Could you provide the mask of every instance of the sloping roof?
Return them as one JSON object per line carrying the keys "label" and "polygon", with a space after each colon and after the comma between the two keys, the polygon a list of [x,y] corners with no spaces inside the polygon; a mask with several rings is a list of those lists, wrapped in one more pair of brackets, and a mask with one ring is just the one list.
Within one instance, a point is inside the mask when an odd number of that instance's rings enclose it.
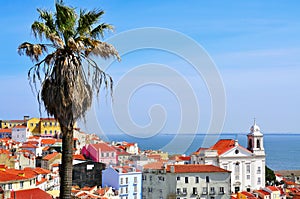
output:
{"label": "sloping roof", "polygon": [[56,140],[57,139],[53,139],[52,138],[48,139],[43,139],[41,140],[41,144],[46,145],[50,145],[55,144]]}
{"label": "sloping roof", "polygon": [[17,125],[12,128],[25,128],[26,130],[27,127],[23,125]]}
{"label": "sloping roof", "polygon": [[107,145],[109,144],[103,143],[99,143],[95,144],[91,144],[92,147],[98,150],[99,149],[104,152],[110,151],[109,152],[115,151],[113,152],[117,151],[114,147]]}
{"label": "sloping roof", "polygon": [[12,129],[9,128],[5,129],[1,128],[0,131],[0,133],[12,133]]}
{"label": "sloping roof", "polygon": [[212,165],[193,164],[186,164],[184,165],[167,165],[167,172],[171,172],[171,167],[175,168],[174,169],[174,173],[208,173],[219,172],[223,172],[230,173],[230,171],[226,170],[216,166]]}
{"label": "sloping roof", "polygon": [[273,192],[274,191],[280,191],[277,187],[273,186],[267,186],[266,188]]}
{"label": "sloping roof", "polygon": [[218,154],[219,155],[220,155],[231,149],[235,147],[235,140],[231,139],[222,139],[220,140],[214,145],[210,148],[208,149],[213,150],[217,150]]}
{"label": "sloping roof", "polygon": [[46,156],[41,159],[44,160],[48,160],[46,161],[53,159],[51,158],[56,158],[54,157],[59,156],[57,155],[61,153],[55,152],[54,153],[46,155]]}
{"label": "sloping roof", "polygon": [[31,171],[25,170],[9,169],[5,168],[4,170],[0,170],[0,182],[4,182],[15,181],[31,179],[37,176],[36,175],[36,174]]}
{"label": "sloping roof", "polygon": [[34,189],[29,189],[14,191],[14,193],[11,193],[11,199],[15,199],[19,198],[22,199],[52,199],[52,196],[46,192],[38,188],[32,188]]}
{"label": "sloping roof", "polygon": [[264,190],[255,190],[255,192],[257,192],[263,195],[270,195],[270,193]]}
{"label": "sloping roof", "polygon": [[79,154],[75,155],[74,153],[73,158],[75,160],[86,160],[84,156],[81,154]]}
{"label": "sloping roof", "polygon": [[29,144],[24,144],[19,148],[38,148],[38,147],[32,144],[28,143]]}
{"label": "sloping roof", "polygon": [[160,170],[162,170],[165,162],[167,161],[157,161],[155,162],[151,162],[147,164],[144,165],[143,168],[144,169]]}

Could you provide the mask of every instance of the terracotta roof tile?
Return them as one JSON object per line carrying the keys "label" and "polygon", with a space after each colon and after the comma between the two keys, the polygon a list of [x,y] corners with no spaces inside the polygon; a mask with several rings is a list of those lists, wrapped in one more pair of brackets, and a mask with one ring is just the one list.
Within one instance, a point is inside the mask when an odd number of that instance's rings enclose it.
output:
{"label": "terracotta roof tile", "polygon": [[277,187],[273,186],[267,186],[266,188],[273,192],[274,191],[280,191]]}
{"label": "terracotta roof tile", "polygon": [[46,145],[50,145],[55,144],[56,140],[57,139],[53,139],[49,138],[51,139],[43,139],[41,140],[41,144]]}
{"label": "terracotta roof tile", "polygon": [[218,154],[220,155],[224,153],[229,150],[235,146],[235,140],[231,139],[222,139],[220,140],[214,145],[210,148],[208,149],[213,150],[217,150]]}
{"label": "terracotta roof tile", "polygon": [[1,128],[0,131],[0,133],[11,133],[12,131],[13,130],[8,128],[6,129]]}
{"label": "terracotta roof tile", "polygon": [[51,158],[56,158],[54,157],[59,156],[57,155],[61,153],[55,152],[54,153],[46,155],[46,156],[41,159],[46,160],[48,160],[46,161],[53,159]]}
{"label": "terracotta roof tile", "polygon": [[75,155],[74,153],[73,158],[75,160],[86,160],[85,157],[81,154]]}
{"label": "terracotta roof tile", "polygon": [[114,147],[107,145],[109,144],[103,143],[99,143],[97,144],[91,144],[92,147],[98,150],[99,149],[104,152],[108,151],[110,152],[114,151],[115,153],[116,149]]}
{"label": "terracotta roof tile", "polygon": [[46,192],[38,188],[32,188],[34,189],[29,189],[14,191],[16,193],[11,194],[11,199],[15,199],[14,198],[15,195],[15,198],[19,198],[28,199],[32,198],[37,199],[52,199],[52,196]]}
{"label": "terracotta roof tile", "polygon": [[167,172],[171,172],[171,167],[174,167],[174,173],[204,173],[221,172],[225,172],[230,173],[230,171],[223,169],[219,167],[213,165],[209,165],[193,164],[186,164],[184,165],[167,165]]}

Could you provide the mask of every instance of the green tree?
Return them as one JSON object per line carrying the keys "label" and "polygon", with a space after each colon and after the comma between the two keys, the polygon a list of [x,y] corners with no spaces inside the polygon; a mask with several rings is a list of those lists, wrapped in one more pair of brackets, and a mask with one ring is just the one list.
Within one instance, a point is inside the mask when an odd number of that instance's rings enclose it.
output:
{"label": "green tree", "polygon": [[[20,55],[24,54],[30,57],[35,66],[29,68],[28,77],[36,86],[39,81],[41,88],[36,90],[40,107],[42,102],[48,114],[55,117],[60,124],[62,135],[62,164],[60,172],[61,181],[60,192],[60,198],[71,198],[72,174],[73,136],[73,126],[78,119],[83,117],[88,109],[91,105],[94,91],[98,95],[102,84],[111,91],[113,84],[112,78],[99,68],[97,64],[90,56],[99,56],[106,59],[111,57],[120,59],[117,51],[113,46],[100,40],[103,36],[105,31],[112,30],[112,26],[105,23],[99,23],[100,18],[105,12],[101,10],[94,10],[90,11],[82,10],[77,14],[75,9],[64,5],[62,1],[55,3],[55,12],[38,9],[39,16],[39,20],[33,22],[31,28],[35,38],[49,42],[36,44],[25,42],[18,47],[18,51]],[[83,70],[85,65],[88,70]]]}
{"label": "green tree", "polygon": [[265,166],[265,177],[267,184],[268,182],[270,186],[270,183],[274,184],[275,183],[276,177],[274,171],[269,168],[270,167]]}

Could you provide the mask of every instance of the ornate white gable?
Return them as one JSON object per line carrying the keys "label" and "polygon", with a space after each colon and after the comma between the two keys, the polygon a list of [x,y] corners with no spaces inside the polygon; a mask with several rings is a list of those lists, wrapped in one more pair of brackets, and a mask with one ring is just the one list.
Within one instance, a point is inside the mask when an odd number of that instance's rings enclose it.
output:
{"label": "ornate white gable", "polygon": [[238,145],[239,146],[236,146],[229,150],[219,156],[220,157],[253,157],[253,153],[250,151]]}

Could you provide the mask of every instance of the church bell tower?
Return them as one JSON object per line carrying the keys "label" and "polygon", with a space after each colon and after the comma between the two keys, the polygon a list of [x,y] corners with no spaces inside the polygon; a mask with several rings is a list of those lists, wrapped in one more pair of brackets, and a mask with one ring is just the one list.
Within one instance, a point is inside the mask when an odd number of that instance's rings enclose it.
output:
{"label": "church bell tower", "polygon": [[248,150],[252,151],[255,155],[265,155],[263,139],[263,135],[260,130],[260,127],[256,124],[256,120],[254,118],[254,124],[251,126],[250,131],[250,132],[247,136],[248,140],[248,144],[247,146]]}

